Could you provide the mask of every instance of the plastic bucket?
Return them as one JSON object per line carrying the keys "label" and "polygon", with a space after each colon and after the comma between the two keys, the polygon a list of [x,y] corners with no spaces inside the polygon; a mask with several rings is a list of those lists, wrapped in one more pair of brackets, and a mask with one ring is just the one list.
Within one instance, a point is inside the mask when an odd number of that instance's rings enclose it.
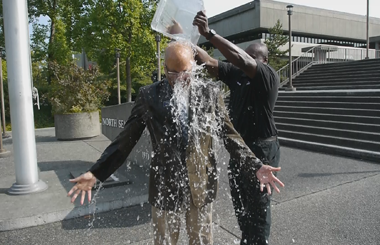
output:
{"label": "plastic bucket", "polygon": [[[197,27],[192,24],[195,17],[198,11],[204,10],[204,4],[203,0],[161,0],[158,5],[153,19],[151,25],[152,29],[156,31],[161,33],[166,36],[173,39],[184,39],[190,41],[196,45],[200,37],[200,35]],[[176,25],[175,23],[179,24],[182,30],[182,33],[168,33],[173,31],[173,26]]]}

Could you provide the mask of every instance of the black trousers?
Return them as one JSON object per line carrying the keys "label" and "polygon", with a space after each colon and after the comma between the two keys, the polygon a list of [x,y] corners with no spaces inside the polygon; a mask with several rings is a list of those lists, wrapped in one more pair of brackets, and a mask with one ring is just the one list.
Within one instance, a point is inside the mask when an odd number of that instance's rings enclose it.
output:
{"label": "black trousers", "polygon": [[[240,173],[240,163],[233,159],[230,159],[229,166],[229,181],[231,190],[231,194],[235,211],[242,234],[241,245],[263,245],[268,244],[269,234],[270,236],[271,216],[270,197],[265,187],[263,192],[260,191],[260,186],[256,178],[252,176],[247,176],[246,173]],[[266,141],[246,142],[246,143],[255,155],[263,161],[274,167],[278,167],[280,158],[280,147],[278,139],[271,141]]]}

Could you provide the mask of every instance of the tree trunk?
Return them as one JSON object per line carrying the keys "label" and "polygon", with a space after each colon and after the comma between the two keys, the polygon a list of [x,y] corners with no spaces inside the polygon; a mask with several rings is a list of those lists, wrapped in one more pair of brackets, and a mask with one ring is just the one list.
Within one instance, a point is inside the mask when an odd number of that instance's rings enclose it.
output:
{"label": "tree trunk", "polygon": [[131,96],[131,70],[130,61],[130,57],[127,57],[126,62],[126,66],[127,82],[127,102],[131,102],[132,101]]}
{"label": "tree trunk", "polygon": [[55,19],[56,13],[55,15],[56,7],[56,0],[53,3],[53,5],[51,11],[51,15],[49,16],[51,20],[50,33],[48,48],[48,74],[47,81],[48,79],[48,84],[51,84],[51,80],[52,76],[50,62],[54,60],[54,56],[53,52],[52,47],[54,41],[55,29]]}

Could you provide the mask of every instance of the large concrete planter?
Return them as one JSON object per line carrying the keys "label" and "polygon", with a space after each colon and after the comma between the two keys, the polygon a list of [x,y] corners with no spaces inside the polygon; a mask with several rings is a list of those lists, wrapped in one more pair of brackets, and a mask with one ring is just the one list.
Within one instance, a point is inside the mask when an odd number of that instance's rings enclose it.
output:
{"label": "large concrete planter", "polygon": [[58,140],[76,140],[90,138],[100,135],[100,129],[99,114],[96,110],[95,112],[85,113],[77,113],[71,114],[55,115],[54,121],[55,125],[55,135]]}

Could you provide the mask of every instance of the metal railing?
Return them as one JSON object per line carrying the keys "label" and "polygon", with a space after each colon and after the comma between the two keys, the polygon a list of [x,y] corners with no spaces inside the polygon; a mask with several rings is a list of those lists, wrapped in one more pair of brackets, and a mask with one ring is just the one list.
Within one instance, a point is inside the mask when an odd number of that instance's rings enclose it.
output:
{"label": "metal railing", "polygon": [[[358,48],[343,47],[327,45],[319,45],[311,48],[307,50],[300,56],[292,61],[292,77],[293,79],[309,68],[311,66],[317,64],[322,64],[338,62],[344,62],[361,60],[366,59],[366,49]],[[289,81],[289,64],[288,64],[276,72],[280,79],[280,87],[286,85]],[[369,50],[369,59],[380,59],[380,50]]]}

